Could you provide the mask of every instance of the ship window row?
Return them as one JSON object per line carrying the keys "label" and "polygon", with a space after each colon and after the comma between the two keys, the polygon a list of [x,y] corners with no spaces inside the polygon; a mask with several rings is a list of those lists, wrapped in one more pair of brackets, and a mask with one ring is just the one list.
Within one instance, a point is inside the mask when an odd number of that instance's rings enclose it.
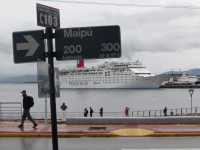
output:
{"label": "ship window row", "polygon": [[[68,79],[75,78],[87,78],[87,76],[78,77],[74,76],[69,76],[67,77],[62,77],[63,79],[67,79],[70,78]],[[123,77],[122,75],[121,78],[134,78],[140,77],[138,76],[125,76]],[[95,78],[102,78],[102,76],[95,75]],[[111,77],[107,77],[107,74],[106,76],[105,74],[105,78],[115,78],[115,77],[112,76]],[[116,77],[117,78],[120,78],[121,77]],[[92,76],[94,76],[93,74]],[[109,76],[111,75],[108,75]],[[103,78],[104,78],[104,77],[103,76]]]}
{"label": "ship window row", "polygon": [[[121,83],[119,82],[117,82],[113,81],[115,82],[109,81],[110,82],[106,81],[104,82],[104,80],[103,83]],[[78,82],[73,80],[71,81],[61,81],[66,83],[71,82]],[[129,83],[125,81],[126,82],[121,81],[122,84],[123,83]],[[95,80],[97,83],[98,80]],[[99,81],[103,81],[102,80],[99,80]],[[79,82],[81,82],[80,80]]]}
{"label": "ship window row", "polygon": [[[97,74],[103,74],[103,72],[97,72],[99,73],[96,72],[94,73],[81,73],[73,74],[69,74],[69,76],[75,76],[80,75],[84,75]],[[62,74],[60,75],[61,77],[65,75],[66,74]]]}
{"label": "ship window row", "polygon": [[[64,79],[89,79],[94,78],[94,77],[76,77],[72,76],[74,77],[66,77],[60,78],[61,80]],[[95,78],[98,78],[96,79],[102,78],[106,78],[104,79],[108,78],[112,79],[110,78],[115,79],[115,77],[109,77],[105,76],[107,77],[95,76]],[[124,77],[124,79],[130,78],[128,79],[132,80],[131,79],[133,80],[134,76],[130,77]],[[137,79],[139,76],[136,76]],[[119,79],[119,77],[116,78]],[[120,78],[123,79],[123,77]]]}
{"label": "ship window row", "polygon": [[[99,79],[100,80],[92,80],[95,81],[104,81],[102,82],[106,81],[105,82],[109,81],[110,84],[110,82],[115,83],[115,80],[106,80],[108,79],[103,80]],[[65,80],[61,80],[61,82],[67,82],[65,83],[70,82],[76,82],[77,80]],[[122,80],[119,81],[118,79],[117,82],[118,83],[121,81],[122,84],[125,80],[125,83],[128,83],[126,78],[123,82],[123,78]],[[85,81],[83,80],[78,80],[78,81],[82,82],[80,81]],[[89,80],[89,79],[88,78],[88,80]],[[137,79],[136,78],[136,80],[137,80]]]}

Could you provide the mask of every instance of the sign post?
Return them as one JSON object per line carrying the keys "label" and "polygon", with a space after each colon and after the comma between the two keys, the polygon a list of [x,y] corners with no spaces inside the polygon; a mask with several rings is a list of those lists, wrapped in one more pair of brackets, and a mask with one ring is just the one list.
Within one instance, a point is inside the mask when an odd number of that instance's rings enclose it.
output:
{"label": "sign post", "polygon": [[56,105],[55,90],[54,65],[53,57],[55,57],[53,50],[53,46],[52,39],[54,38],[54,34],[52,33],[52,29],[55,29],[60,28],[60,18],[59,9],[39,4],[36,4],[37,14],[37,24],[40,26],[46,27],[45,32],[44,36],[42,37],[47,39],[47,47],[48,51],[49,52],[45,53],[45,57],[48,57],[49,71],[49,75],[50,93],[50,100],[51,114],[51,118],[52,136],[52,140],[53,150],[58,150],[58,145],[57,126]]}
{"label": "sign post", "polygon": [[54,69],[53,52],[52,36],[53,37],[52,29],[47,27],[45,31],[46,31],[47,38],[48,52],[49,56],[48,54],[48,63],[50,66],[49,70],[50,76],[49,74],[50,91],[50,98],[51,114],[51,118],[52,134],[52,138],[53,150],[58,150],[58,144],[57,127],[57,122],[56,109],[56,105],[55,90],[54,73]]}

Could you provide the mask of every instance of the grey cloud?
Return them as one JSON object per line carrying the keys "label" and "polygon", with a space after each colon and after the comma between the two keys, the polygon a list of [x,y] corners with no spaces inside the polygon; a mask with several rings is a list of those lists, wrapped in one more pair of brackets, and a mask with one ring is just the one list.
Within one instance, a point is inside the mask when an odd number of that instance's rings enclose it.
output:
{"label": "grey cloud", "polygon": [[[104,21],[107,24],[116,24],[120,25],[121,29],[122,42],[123,52],[130,53],[144,51],[149,51],[153,52],[160,51],[173,51],[189,49],[196,48],[200,48],[199,39],[200,29],[196,27],[190,22],[194,17],[198,16],[198,10],[176,9],[161,9],[160,11],[156,10],[138,13],[131,15],[113,14],[106,13],[102,14],[96,14],[104,16]],[[180,22],[184,22],[184,25],[178,23]]]}

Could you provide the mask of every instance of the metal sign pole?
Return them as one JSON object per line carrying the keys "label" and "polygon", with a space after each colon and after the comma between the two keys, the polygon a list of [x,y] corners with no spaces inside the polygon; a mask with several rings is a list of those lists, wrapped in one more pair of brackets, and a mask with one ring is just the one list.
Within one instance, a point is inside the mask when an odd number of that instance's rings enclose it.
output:
{"label": "metal sign pole", "polygon": [[45,124],[47,124],[47,98],[45,98]]}
{"label": "metal sign pole", "polygon": [[57,122],[56,109],[56,105],[55,90],[54,83],[55,85],[54,80],[54,68],[53,53],[53,49],[52,40],[53,36],[52,29],[47,27],[46,28],[47,41],[48,51],[48,62],[50,66],[49,72],[50,76],[49,74],[50,91],[50,99],[51,115],[51,120],[52,132],[52,136],[53,150],[58,150],[58,145],[57,128]]}

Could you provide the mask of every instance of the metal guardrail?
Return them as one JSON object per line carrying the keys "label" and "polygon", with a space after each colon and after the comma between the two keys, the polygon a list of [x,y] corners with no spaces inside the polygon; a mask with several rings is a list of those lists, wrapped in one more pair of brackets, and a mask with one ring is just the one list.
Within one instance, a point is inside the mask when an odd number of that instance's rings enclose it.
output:
{"label": "metal guardrail", "polygon": [[[125,116],[124,112],[104,112],[103,115],[103,117],[125,117]],[[33,118],[36,119],[44,119],[45,117],[45,112],[30,112]],[[83,112],[66,112],[66,117],[84,117],[84,116]],[[57,119],[61,119],[62,117],[62,112],[57,112]],[[95,112],[91,115],[94,117],[100,117],[100,116],[99,112]],[[51,117],[51,115],[49,111],[47,114],[47,118],[50,119]],[[90,113],[89,112],[87,117],[90,117]]]}
{"label": "metal guardrail", "polygon": [[[183,108],[171,109],[167,109],[167,116],[196,116],[194,115],[199,116],[200,114],[200,107],[192,107],[192,115],[191,112],[191,108]],[[132,117],[157,117],[164,116],[163,110],[146,110],[142,111],[132,111]]]}
{"label": "metal guardrail", "polygon": [[0,102],[0,117],[1,121],[3,119],[20,119],[22,114],[22,106],[21,102]]}
{"label": "metal guardrail", "polygon": [[[22,111],[22,103],[20,102],[0,102],[0,120],[7,119],[5,120],[14,119],[21,119]],[[167,109],[167,116],[196,116],[200,116],[200,107],[193,107],[192,110],[192,115],[191,112],[191,108],[183,108],[171,109]],[[145,110],[141,111],[129,111],[129,117],[157,117],[164,116],[163,110]],[[103,117],[125,117],[125,116],[124,112],[104,112],[103,115]],[[30,112],[33,118],[36,119],[45,119],[45,112]],[[83,112],[66,112],[66,117],[84,117]],[[62,117],[62,112],[57,112],[57,119],[61,119]],[[100,116],[99,112],[94,112],[93,115],[93,117],[100,117]],[[47,119],[51,119],[51,114],[49,111],[47,114]],[[88,117],[90,117],[90,113],[88,113]]]}

